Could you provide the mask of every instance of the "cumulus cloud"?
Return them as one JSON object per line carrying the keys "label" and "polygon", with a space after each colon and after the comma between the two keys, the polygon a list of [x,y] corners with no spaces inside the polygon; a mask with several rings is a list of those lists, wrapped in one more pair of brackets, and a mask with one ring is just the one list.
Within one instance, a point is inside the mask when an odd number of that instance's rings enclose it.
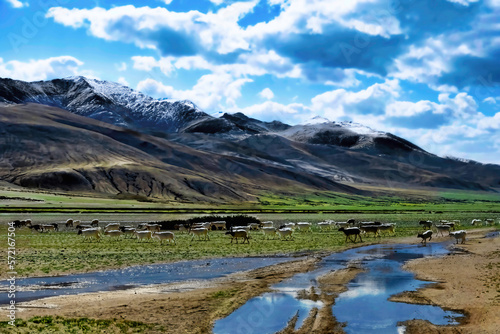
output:
{"label": "cumulus cloud", "polygon": [[44,59],[36,60],[31,60],[28,62],[23,62],[15,60],[5,62],[1,57],[0,60],[0,77],[7,77],[19,80],[28,81],[50,80],[51,79],[70,76],[81,75],[88,75],[92,73],[85,72],[80,68],[84,63],[76,58],[71,56],[61,56]]}
{"label": "cumulus cloud", "polygon": [[151,71],[155,68],[159,68],[163,74],[169,76],[174,69],[172,63],[173,57],[163,57],[157,60],[153,57],[135,56],[131,58],[133,62],[133,68],[137,70],[147,71]]}
{"label": "cumulus cloud", "polygon": [[237,23],[239,19],[251,11],[256,4],[256,0],[248,2],[237,2],[220,9],[216,13],[210,12],[205,14],[195,10],[187,12],[174,12],[164,8],[136,7],[132,5],[115,7],[108,9],[98,7],[91,9],[69,9],[61,7],[54,7],[49,9],[47,16],[56,22],[72,28],[86,28],[90,34],[96,37],[111,41],[129,41],[142,48],[150,48],[159,50],[163,55],[172,55],[176,56],[189,55],[194,55],[204,50],[208,51],[212,50],[225,55],[238,49],[248,49],[249,47],[243,36],[241,27]]}
{"label": "cumulus cloud", "polygon": [[26,2],[24,3],[18,0],[6,0],[12,7],[17,8],[21,8],[27,6],[29,6],[29,3]]}
{"label": "cumulus cloud", "polygon": [[241,97],[241,87],[252,80],[247,78],[235,79],[230,75],[226,74],[208,74],[201,77],[191,90],[176,90],[174,87],[165,85],[160,82],[150,78],[144,80],[138,83],[137,90],[159,98],[168,98],[180,100],[191,100],[201,108],[209,112],[216,111],[222,109],[230,109],[236,107],[236,100]]}
{"label": "cumulus cloud", "polygon": [[332,119],[350,118],[354,115],[366,115],[370,114],[377,115],[381,115],[385,114],[386,106],[389,101],[392,101],[399,96],[400,88],[398,80],[387,80],[382,83],[377,83],[363,90],[357,92],[349,91],[342,89],[333,90],[316,96],[311,100],[313,110],[322,111],[325,117]]}
{"label": "cumulus cloud", "polygon": [[260,97],[265,99],[270,100],[274,98],[274,94],[271,89],[267,88],[264,88],[259,94]]}

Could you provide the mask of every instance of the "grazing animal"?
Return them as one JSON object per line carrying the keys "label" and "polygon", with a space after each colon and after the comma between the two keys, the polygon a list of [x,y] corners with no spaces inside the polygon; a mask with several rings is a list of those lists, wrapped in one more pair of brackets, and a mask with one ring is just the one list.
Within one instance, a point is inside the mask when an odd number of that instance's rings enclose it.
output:
{"label": "grazing animal", "polygon": [[24,222],[26,223],[23,225],[27,226],[30,226],[32,224],[32,220],[30,219],[26,219]]}
{"label": "grazing animal", "polygon": [[317,224],[319,229],[322,231],[325,230],[330,230],[331,228],[331,226],[333,222],[331,221],[323,221],[325,222],[320,222]]}
{"label": "grazing animal", "polygon": [[495,224],[495,220],[493,219],[486,219],[485,221],[485,225],[491,225],[489,224],[493,225]]}
{"label": "grazing animal", "polygon": [[417,237],[422,238],[422,239],[421,243],[426,244],[428,238],[430,242],[431,238],[432,240],[432,234],[433,234],[432,230],[428,230],[426,231],[418,234]]}
{"label": "grazing animal", "polygon": [[56,226],[55,226],[52,224],[42,224],[41,227],[41,232],[50,231],[56,231]]}
{"label": "grazing animal", "polygon": [[251,230],[250,226],[231,226],[231,228],[229,229],[236,230],[244,230],[248,232]]}
{"label": "grazing animal", "polygon": [[311,232],[311,224],[307,222],[298,222],[296,225],[299,231],[307,231]]}
{"label": "grazing animal", "polygon": [[100,229],[98,228],[91,228],[89,229],[83,229],[79,230],[77,234],[83,236],[84,240],[89,240],[93,238],[97,240],[98,241],[100,241]]}
{"label": "grazing animal", "polygon": [[16,220],[12,222],[14,224],[14,228],[20,228],[26,224],[22,222],[25,222],[23,221]]}
{"label": "grazing animal", "polygon": [[471,225],[476,226],[481,226],[482,224],[482,220],[480,219],[473,219],[471,223]]}
{"label": "grazing animal", "polygon": [[181,223],[178,227],[179,232],[181,233],[183,232],[187,232],[188,229],[182,224]]}
{"label": "grazing animal", "polygon": [[[360,228],[355,227],[347,228],[341,227],[337,230],[344,233],[346,237],[345,241],[346,243],[348,239],[352,242],[356,242],[356,240],[359,236],[360,241],[363,242],[361,236],[361,232]],[[354,236],[354,240],[352,240],[352,236]]]}
{"label": "grazing animal", "polygon": [[274,223],[271,221],[265,221],[267,222],[263,222],[262,225],[263,229],[265,227],[274,227]]}
{"label": "grazing animal", "polygon": [[446,221],[442,223],[442,225],[446,225],[450,226],[451,231],[452,230],[455,230],[455,224],[454,222],[450,222]]}
{"label": "grazing animal", "polygon": [[425,228],[430,229],[432,225],[432,221],[429,220],[425,221],[424,222],[423,220],[419,222],[420,226],[421,224],[423,228]]}
{"label": "grazing animal", "polygon": [[66,223],[65,224],[66,228],[74,227],[73,226],[73,221],[74,223],[73,219],[67,219]]}
{"label": "grazing animal", "polygon": [[193,228],[195,229],[191,229],[191,234],[193,235],[191,241],[193,240],[195,236],[198,236],[198,240],[201,240],[203,236],[203,240],[210,240],[209,238],[208,229],[206,228]]}
{"label": "grazing animal", "polygon": [[350,225],[346,222],[336,222],[335,225],[339,228],[348,228],[349,226]]}
{"label": "grazing animal", "polygon": [[136,228],[130,227],[120,227],[120,231],[122,231],[122,232],[125,236],[129,235],[127,236],[133,236],[135,234],[136,230]]}
{"label": "grazing animal", "polygon": [[249,245],[249,238],[248,233],[246,230],[236,229],[232,229],[231,227],[231,230],[226,232],[225,234],[227,235],[231,235],[231,244],[235,238],[236,239],[236,243],[238,243],[238,238],[242,238],[243,240],[242,244],[243,243],[245,243],[245,239]]}
{"label": "grazing animal", "polygon": [[174,233],[169,231],[166,231],[162,232],[154,232],[153,234],[153,238],[158,238],[156,239],[160,240],[160,244],[164,243],[163,242],[163,240],[167,240],[169,243],[169,245],[171,241],[175,244],[176,244],[175,237]]}
{"label": "grazing animal", "polygon": [[161,228],[161,225],[157,224],[149,224],[145,226],[146,228],[146,230],[153,232],[160,232]]}
{"label": "grazing animal", "polygon": [[114,230],[119,230],[120,228],[120,223],[110,223],[106,225],[104,230],[106,231],[104,232]]}
{"label": "grazing animal", "polygon": [[274,227],[262,227],[262,230],[264,235],[268,240],[268,236],[273,236],[273,239],[275,239],[276,233],[276,228]]}
{"label": "grazing animal", "polygon": [[449,235],[454,237],[456,240],[457,245],[460,238],[461,240],[461,244],[464,244],[467,232],[464,230],[459,230],[461,231],[450,232]]}
{"label": "grazing animal", "polygon": [[98,227],[99,221],[98,219],[95,219],[91,221],[90,225],[94,227]]}
{"label": "grazing animal", "polygon": [[440,232],[443,237],[444,235],[443,231],[444,232],[447,232],[449,235],[451,226],[449,225],[436,225],[437,232],[438,236]]}
{"label": "grazing animal", "polygon": [[359,228],[362,232],[367,234],[369,233],[373,233],[375,238],[376,237],[379,236],[380,238],[379,230],[379,226],[377,225],[363,225],[359,227]]}
{"label": "grazing animal", "polygon": [[395,224],[393,223],[391,224],[383,224],[378,226],[379,228],[379,232],[389,232],[389,234],[395,234]]}
{"label": "grazing animal", "polygon": [[152,232],[150,231],[137,231],[136,229],[135,233],[134,233],[137,238],[137,241],[141,240],[150,240],[152,237]]}
{"label": "grazing animal", "polygon": [[212,229],[221,230],[225,230],[226,228],[226,222],[224,221],[214,221],[216,222],[212,222]]}
{"label": "grazing animal", "polygon": [[351,227],[355,225],[356,224],[356,220],[354,219],[348,219],[346,223],[347,223],[347,225],[351,226]]}
{"label": "grazing animal", "polygon": [[30,225],[29,227],[33,232],[33,230],[38,232],[42,232],[42,225],[38,224],[34,224],[36,225]]}
{"label": "grazing animal", "polygon": [[293,234],[292,236],[293,230],[290,228],[281,228],[277,230],[277,232],[280,236],[282,240],[287,240],[285,239],[292,240],[293,240]]}
{"label": "grazing animal", "polygon": [[117,239],[121,238],[119,237],[124,233],[120,230],[107,230],[109,231],[105,231],[104,234],[114,238]]}
{"label": "grazing animal", "polygon": [[85,229],[88,229],[93,228],[91,225],[85,224],[79,224],[74,227],[79,230]]}
{"label": "grazing animal", "polygon": [[251,223],[248,225],[250,228],[250,230],[259,230],[260,228],[260,224],[256,223]]}

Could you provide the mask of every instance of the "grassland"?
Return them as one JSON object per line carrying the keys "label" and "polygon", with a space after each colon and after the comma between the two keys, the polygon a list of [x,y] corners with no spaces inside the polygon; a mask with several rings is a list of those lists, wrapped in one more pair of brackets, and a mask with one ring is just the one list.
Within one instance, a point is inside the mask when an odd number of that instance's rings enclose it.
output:
{"label": "grassland", "polygon": [[[132,239],[113,240],[105,236],[100,242],[83,240],[75,231],[62,228],[61,232],[43,233],[33,232],[26,228],[16,229],[16,268],[18,275],[23,277],[93,271],[97,270],[143,264],[160,263],[191,259],[234,256],[249,256],[324,251],[336,251],[346,247],[344,234],[337,231],[321,231],[314,225],[312,233],[296,232],[292,241],[268,240],[259,232],[251,232],[251,244],[231,244],[228,236],[222,231],[211,231],[209,241],[190,240],[192,236],[176,232],[177,245],[161,244],[156,241],[142,242]],[[396,237],[415,236],[420,229],[417,222],[421,220],[457,219],[462,221],[462,228],[469,229],[472,218],[495,218],[498,223],[499,214],[490,214],[482,212],[463,212],[423,213],[408,212],[395,214],[379,213],[368,213],[330,214],[319,213],[311,214],[281,214],[271,213],[254,215],[262,221],[271,220],[278,224],[289,222],[307,221],[314,223],[328,219],[343,221],[352,218],[362,221],[378,221],[397,224],[395,236],[383,236],[382,238],[364,237],[364,244],[373,243]],[[20,214],[1,214],[0,219],[0,242],[7,245],[7,221],[21,218]],[[29,216],[34,222],[61,222],[63,216],[39,214],[33,214]],[[120,221],[132,224],[128,216],[119,214],[107,214],[108,221]],[[140,215],[141,221],[155,221],[158,215]],[[192,217],[194,215],[177,215],[169,217],[175,219]],[[83,221],[94,218],[83,214],[78,217]],[[103,220],[101,226],[107,223]]]}
{"label": "grassland", "polygon": [[[145,202],[134,199],[100,198],[81,195],[27,192],[19,190],[0,190],[0,242],[7,246],[7,222],[29,218],[35,223],[63,223],[68,218],[78,219],[84,222],[97,218],[104,224],[110,221],[133,225],[138,223],[191,218],[217,213],[233,214],[246,213],[265,221],[270,220],[278,225],[287,222],[309,221],[313,224],[327,219],[342,221],[353,218],[359,221],[377,221],[397,224],[396,235],[380,238],[366,237],[364,243],[379,242],[386,238],[413,236],[419,231],[418,221],[423,220],[437,221],[441,219],[462,221],[462,228],[471,228],[470,223],[472,219],[500,218],[500,197],[497,193],[485,192],[409,190],[370,188],[369,191],[379,195],[370,197],[329,192],[311,193],[295,196],[264,194],[259,198],[259,203],[252,203],[217,206],[178,204],[174,205],[157,201]],[[346,247],[343,234],[337,231],[320,232],[316,227],[312,233],[295,233],[294,241],[266,240],[260,233],[252,233],[251,245],[235,245],[229,243],[229,238],[222,232],[210,233],[210,241],[192,241],[189,235],[177,233],[177,245],[160,245],[156,242],[139,242],[125,239],[117,241],[110,240],[105,236],[101,242],[85,242],[73,231],[65,230],[55,233],[32,233],[27,227],[16,230],[16,268],[19,276],[50,275],[90,271],[141,264],[159,263],[190,259],[233,256],[247,256],[294,253],[308,251],[335,251]]]}
{"label": "grassland", "polygon": [[84,318],[65,318],[57,316],[36,316],[27,320],[17,319],[15,322],[15,327],[11,326],[5,321],[0,321],[0,332],[5,334],[10,333],[16,334],[23,333],[27,334],[36,333],[65,333],[69,334],[92,333],[136,333],[153,332],[160,333],[166,331],[162,326],[142,323],[142,322],[122,320],[112,319],[114,320],[100,320]]}

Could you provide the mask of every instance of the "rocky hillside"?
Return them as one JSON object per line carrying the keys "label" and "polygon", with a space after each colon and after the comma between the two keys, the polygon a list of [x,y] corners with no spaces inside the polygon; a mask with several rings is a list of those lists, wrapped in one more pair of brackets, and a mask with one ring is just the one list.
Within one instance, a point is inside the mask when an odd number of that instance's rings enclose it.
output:
{"label": "rocky hillside", "polygon": [[500,166],[440,157],[424,150],[402,138],[350,122],[331,122],[325,119],[316,118],[307,123],[293,126],[279,122],[264,122],[240,114],[225,114],[219,118],[213,117],[200,110],[191,102],[157,100],[119,84],[78,77],[31,83],[0,78],[0,102],[9,105],[0,109],[3,116],[0,129],[4,143],[0,179],[28,187],[101,192],[115,194],[127,193],[189,201],[243,201],[265,192],[301,192],[305,190],[329,190],[357,193],[356,185],[363,184],[395,188],[424,187],[481,190],[500,190]]}

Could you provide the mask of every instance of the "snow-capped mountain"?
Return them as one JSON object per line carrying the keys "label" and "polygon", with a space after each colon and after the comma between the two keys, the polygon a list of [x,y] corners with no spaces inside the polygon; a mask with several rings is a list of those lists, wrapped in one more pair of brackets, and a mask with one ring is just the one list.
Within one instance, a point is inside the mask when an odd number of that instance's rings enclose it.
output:
{"label": "snow-capped mountain", "polygon": [[168,101],[155,99],[120,84],[81,77],[70,77],[51,81],[27,82],[8,79],[0,79],[0,102],[9,103],[37,103],[61,108],[82,116],[133,129],[151,132],[176,132],[192,121],[209,116],[190,101]]}

